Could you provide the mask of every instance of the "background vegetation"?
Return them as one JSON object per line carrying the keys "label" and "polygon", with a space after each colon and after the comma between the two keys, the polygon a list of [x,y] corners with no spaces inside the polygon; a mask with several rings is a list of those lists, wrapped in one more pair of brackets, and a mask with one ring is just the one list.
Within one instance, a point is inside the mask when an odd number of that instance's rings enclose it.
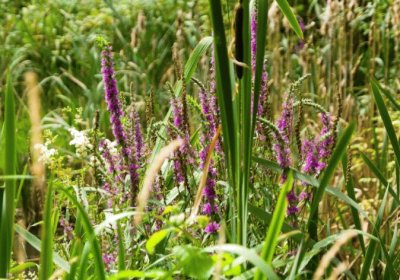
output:
{"label": "background vegetation", "polygon": [[[0,180],[0,278],[33,279],[121,279],[142,278],[171,279],[246,279],[250,278],[327,279],[398,279],[400,275],[399,223],[400,189],[400,49],[400,1],[288,1],[292,9],[285,6],[286,1],[257,1],[257,52],[252,59],[251,40],[253,1],[243,1],[243,59],[238,59],[238,39],[234,22],[236,1],[174,0],[150,1],[124,1],[94,0],[14,1],[0,0]],[[124,192],[133,181],[132,176],[125,177],[123,164],[110,173],[100,142],[115,138],[105,95],[101,61],[104,41],[112,46],[115,72],[121,106],[125,114],[122,123],[127,131],[138,125],[143,133],[144,144],[138,160],[138,189],[125,199]],[[322,172],[306,172],[300,145],[321,133],[321,113],[330,112],[334,142]],[[293,131],[288,138],[292,163],[285,167],[275,153],[280,140],[276,131],[290,99],[293,95]],[[211,178],[216,181],[218,213],[206,215],[201,190]],[[301,210],[294,218],[287,213],[288,195],[293,186],[299,196],[304,189],[311,197],[296,205]],[[202,101],[203,93],[218,104],[216,127],[212,127]],[[165,146],[171,149],[152,176],[151,171]],[[89,142],[82,146],[73,143],[80,131]],[[234,58],[247,64],[242,78],[238,77],[238,66]],[[176,162],[184,166],[186,178],[178,180]],[[268,99],[262,99],[261,90],[267,75]],[[181,105],[185,119],[180,125],[176,111]],[[206,229],[214,221],[219,223],[216,232]],[[118,186],[115,194],[104,186],[114,183]],[[264,110],[258,115],[258,93]],[[174,142],[176,138],[185,139],[185,144]],[[125,147],[116,145],[117,154]]]}

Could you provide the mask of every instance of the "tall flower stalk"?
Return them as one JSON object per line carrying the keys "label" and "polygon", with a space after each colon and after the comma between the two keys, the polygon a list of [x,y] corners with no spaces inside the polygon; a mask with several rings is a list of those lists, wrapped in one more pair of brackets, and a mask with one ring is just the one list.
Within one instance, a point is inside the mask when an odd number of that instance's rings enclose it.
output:
{"label": "tall flower stalk", "polygon": [[[117,143],[120,145],[122,154],[125,164],[123,168],[130,175],[131,183],[130,197],[131,201],[131,206],[134,206],[134,198],[138,192],[139,180],[138,170],[139,166],[137,162],[138,158],[129,146],[129,142],[123,125],[121,119],[123,116],[123,112],[119,98],[119,92],[117,86],[117,82],[115,78],[114,65],[111,46],[106,46],[102,52],[102,59],[101,63],[102,69],[102,74],[105,92],[105,98],[110,116],[110,122],[112,126],[113,134]],[[140,149],[140,139],[138,143],[136,150]]]}

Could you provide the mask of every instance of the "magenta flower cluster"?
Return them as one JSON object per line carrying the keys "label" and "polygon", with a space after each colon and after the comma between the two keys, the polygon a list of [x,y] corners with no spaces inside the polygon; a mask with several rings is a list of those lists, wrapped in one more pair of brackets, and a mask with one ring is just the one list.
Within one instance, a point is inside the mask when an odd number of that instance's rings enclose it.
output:
{"label": "magenta flower cluster", "polygon": [[[122,121],[124,115],[124,111],[119,100],[119,93],[115,77],[113,56],[111,46],[106,46],[102,52],[101,69],[105,93],[105,99],[110,116],[110,121],[114,137],[121,150],[121,156],[118,157],[110,153],[110,149],[104,140],[99,142],[99,147],[102,151],[102,155],[108,166],[108,171],[111,173],[118,171],[129,174],[131,181],[131,189],[130,193],[125,191],[123,195],[123,201],[130,198],[133,206],[134,197],[138,191],[139,177],[138,170],[143,157],[144,145],[143,137],[139,117],[135,110],[132,111],[130,116],[134,124],[133,133],[127,133]],[[124,177],[121,177],[121,174],[115,174],[113,183],[103,186],[113,194],[116,187],[113,185],[124,181]]]}

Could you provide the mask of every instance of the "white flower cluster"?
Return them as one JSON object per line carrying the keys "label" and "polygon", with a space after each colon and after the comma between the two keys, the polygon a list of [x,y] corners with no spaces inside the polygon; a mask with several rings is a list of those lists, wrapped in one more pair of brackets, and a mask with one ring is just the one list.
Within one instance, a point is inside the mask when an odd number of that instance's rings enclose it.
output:
{"label": "white flower cluster", "polygon": [[70,133],[73,138],[69,143],[70,145],[75,146],[77,155],[86,155],[87,151],[93,149],[93,145],[90,143],[89,139],[86,134],[86,131],[79,131],[74,128],[70,128],[69,131]]}
{"label": "white flower cluster", "polygon": [[[108,139],[104,139],[105,144],[109,151],[112,156],[118,155],[117,145],[118,147],[118,145],[116,141],[111,141]],[[102,148],[100,148],[100,152],[103,152],[104,149]]]}
{"label": "white flower cluster", "polygon": [[35,144],[34,148],[38,150],[40,154],[38,161],[42,162],[45,164],[50,164],[53,160],[55,155],[57,155],[57,151],[53,148],[49,148],[50,143],[49,141],[45,141],[47,142],[43,144]]}

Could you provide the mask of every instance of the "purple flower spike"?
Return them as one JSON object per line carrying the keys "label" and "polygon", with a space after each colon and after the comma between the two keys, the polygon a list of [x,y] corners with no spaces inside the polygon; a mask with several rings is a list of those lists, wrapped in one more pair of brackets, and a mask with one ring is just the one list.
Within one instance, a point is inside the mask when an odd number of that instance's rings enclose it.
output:
{"label": "purple flower spike", "polygon": [[102,258],[107,270],[110,270],[112,266],[115,262],[116,261],[116,257],[112,254],[106,253],[104,253]]}
{"label": "purple flower spike", "polygon": [[288,207],[287,210],[287,215],[290,216],[295,215],[299,212],[299,208],[296,206],[292,205]]}
{"label": "purple flower spike", "polygon": [[215,233],[219,230],[220,226],[217,222],[214,221],[210,223],[206,226],[205,231],[206,233],[211,234]]}
{"label": "purple flower spike", "polygon": [[103,80],[105,92],[105,98],[110,115],[110,121],[112,126],[112,130],[115,138],[118,144],[122,146],[122,152],[125,158],[129,156],[129,150],[126,144],[126,135],[120,118],[123,114],[118,96],[118,92],[117,83],[114,76],[114,65],[112,55],[112,50],[111,46],[107,46],[102,52],[102,59],[101,64]]}

